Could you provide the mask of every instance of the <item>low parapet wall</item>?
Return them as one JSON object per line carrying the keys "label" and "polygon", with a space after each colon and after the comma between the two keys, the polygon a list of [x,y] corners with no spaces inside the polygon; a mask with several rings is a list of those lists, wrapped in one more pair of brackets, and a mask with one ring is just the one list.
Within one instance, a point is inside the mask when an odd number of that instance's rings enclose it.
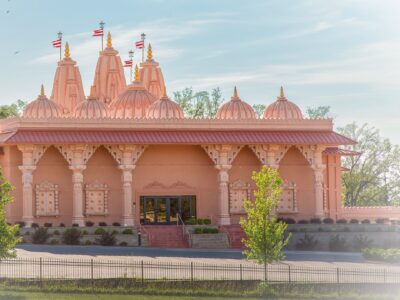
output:
{"label": "low parapet wall", "polygon": [[343,207],[337,211],[337,218],[339,219],[343,218],[344,219],[357,219],[360,221],[364,219],[368,219],[372,221],[379,218],[384,218],[390,220],[400,220],[400,207],[396,206],[356,206],[352,207]]}

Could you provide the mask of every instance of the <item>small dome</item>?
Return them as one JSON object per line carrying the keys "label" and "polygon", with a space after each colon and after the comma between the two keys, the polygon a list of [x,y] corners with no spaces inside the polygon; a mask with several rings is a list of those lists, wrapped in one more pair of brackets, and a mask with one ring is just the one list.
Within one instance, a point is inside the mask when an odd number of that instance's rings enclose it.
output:
{"label": "small dome", "polygon": [[241,100],[238,96],[236,86],[234,90],[234,94],[230,101],[222,105],[219,109],[216,114],[216,119],[227,119],[231,120],[248,119],[256,119],[256,114],[253,108],[247,103]]}
{"label": "small dome", "polygon": [[37,99],[28,104],[24,110],[23,117],[30,118],[58,118],[63,116],[64,109],[58,104],[53,101],[49,100],[45,94],[43,84],[41,87],[41,92]]}
{"label": "small dome", "polygon": [[146,114],[147,118],[156,119],[182,119],[184,118],[184,114],[182,108],[175,102],[170,99],[166,94],[165,88],[164,90],[164,96],[163,96],[149,107]]}
{"label": "small dome", "polygon": [[91,92],[89,97],[87,97],[87,100],[80,103],[76,108],[74,112],[74,117],[79,118],[89,119],[100,118],[107,118],[108,116],[108,110],[105,104],[97,99],[95,96],[96,94],[95,88],[93,85],[91,88]]}
{"label": "small dome", "polygon": [[299,107],[295,104],[287,99],[284,94],[283,87],[281,87],[280,95],[277,100],[268,106],[265,110],[263,116],[264,119],[285,119],[283,120],[292,119],[303,119],[302,113]]}
{"label": "small dome", "polygon": [[135,81],[128,85],[127,89],[114,99],[110,105],[109,110],[110,117],[115,118],[142,118],[146,117],[146,111],[152,103],[156,101],[155,97],[150,93],[146,89],[143,84],[139,80],[139,73],[137,65],[135,71]]}

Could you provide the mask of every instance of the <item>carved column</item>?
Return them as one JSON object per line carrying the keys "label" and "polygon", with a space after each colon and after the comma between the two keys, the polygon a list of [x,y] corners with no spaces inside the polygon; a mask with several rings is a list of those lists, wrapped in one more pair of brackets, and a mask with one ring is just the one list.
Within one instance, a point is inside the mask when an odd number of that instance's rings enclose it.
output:
{"label": "carved column", "polygon": [[314,184],[315,206],[315,215],[320,218],[324,217],[324,197],[323,192],[324,194],[323,185],[323,172],[326,166],[322,164],[322,149],[318,147],[314,152],[312,169],[314,170]]}
{"label": "carved column", "polygon": [[216,167],[219,171],[218,175],[219,191],[218,208],[219,206],[219,224],[222,225],[230,225],[229,201],[229,188],[228,190],[229,182],[229,176],[228,172],[232,166],[230,165],[216,165]]}
{"label": "carved column", "polygon": [[122,171],[123,194],[123,209],[122,222],[123,226],[132,226],[135,224],[135,220],[133,211],[133,207],[132,186],[133,178],[132,171],[134,170],[135,166],[136,165],[120,165],[119,167]]}
{"label": "carved column", "polygon": [[75,166],[70,166],[70,168],[73,172],[72,178],[73,186],[73,209],[72,224],[78,224],[79,227],[84,226],[84,220],[83,209],[84,205],[83,200],[83,171],[85,170],[86,166],[82,165],[73,165]]}
{"label": "carved column", "polygon": [[23,210],[22,221],[25,222],[25,226],[30,228],[32,224],[34,219],[33,212],[33,171],[37,168],[34,166],[20,166],[19,168],[22,172],[23,195],[23,200],[22,204]]}

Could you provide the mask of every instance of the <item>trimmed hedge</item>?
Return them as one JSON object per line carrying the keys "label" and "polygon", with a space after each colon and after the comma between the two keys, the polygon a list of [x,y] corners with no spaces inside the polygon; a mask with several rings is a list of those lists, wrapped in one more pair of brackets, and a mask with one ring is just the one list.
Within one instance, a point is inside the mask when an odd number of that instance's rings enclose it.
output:
{"label": "trimmed hedge", "polygon": [[199,228],[195,228],[194,231],[195,234],[215,234],[219,232],[218,228],[206,227],[202,228],[204,227],[197,227]]}
{"label": "trimmed hedge", "polygon": [[396,248],[383,249],[381,248],[366,248],[362,250],[363,255],[366,259],[382,261],[391,262],[400,262],[400,249]]}

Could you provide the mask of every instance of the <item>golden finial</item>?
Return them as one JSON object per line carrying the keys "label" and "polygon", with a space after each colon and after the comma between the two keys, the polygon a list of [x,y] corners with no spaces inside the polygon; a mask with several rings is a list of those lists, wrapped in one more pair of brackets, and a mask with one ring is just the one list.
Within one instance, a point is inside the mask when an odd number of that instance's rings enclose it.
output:
{"label": "golden finial", "polygon": [[280,94],[279,98],[283,98],[281,99],[285,98],[283,86],[281,86],[280,89]]}
{"label": "golden finial", "polygon": [[149,43],[148,47],[147,56],[147,60],[153,60],[152,47],[150,43]]}
{"label": "golden finial", "polygon": [[70,58],[70,51],[68,42],[67,41],[65,45],[64,58]]}
{"label": "golden finial", "polygon": [[138,65],[136,63],[135,69],[134,80],[136,81],[140,81],[140,77]]}
{"label": "golden finial", "polygon": [[233,97],[236,98],[238,97],[237,88],[235,85],[234,89],[234,93]]}
{"label": "golden finial", "polygon": [[166,86],[164,86],[163,91],[163,97],[167,97],[167,93]]}
{"label": "golden finial", "polygon": [[112,48],[112,38],[110,32],[108,32],[107,39],[107,48]]}
{"label": "golden finial", "polygon": [[44,97],[42,96],[45,96],[44,85],[43,84],[41,85],[40,96]]}

